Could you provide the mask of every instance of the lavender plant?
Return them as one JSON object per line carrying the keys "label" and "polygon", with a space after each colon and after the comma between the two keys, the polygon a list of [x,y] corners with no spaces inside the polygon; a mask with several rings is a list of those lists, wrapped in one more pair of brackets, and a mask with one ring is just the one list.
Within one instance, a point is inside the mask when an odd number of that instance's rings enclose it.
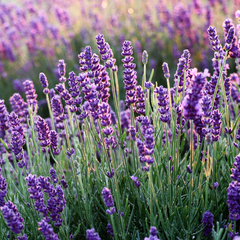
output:
{"label": "lavender plant", "polygon": [[[213,48],[213,62],[214,71],[212,75],[206,70],[202,72],[192,66],[190,51],[185,49],[175,69],[176,73],[172,80],[167,64],[163,63],[163,73],[168,83],[168,88],[155,84],[153,75],[148,78],[144,69],[143,83],[135,71],[136,66],[132,61],[133,48],[130,41],[124,41],[122,50],[124,70],[120,80],[124,82],[126,93],[125,106],[119,102],[120,94],[118,84],[117,70],[111,49],[100,33],[96,38],[101,57],[88,45],[79,55],[80,71],[78,75],[68,67],[63,59],[58,62],[59,83],[55,87],[58,94],[53,90],[48,90],[48,84],[45,74],[41,73],[39,79],[44,89],[48,103],[49,118],[40,117],[40,107],[32,80],[24,81],[27,102],[18,94],[13,95],[10,99],[13,112],[9,113],[6,108],[4,100],[0,100],[1,157],[0,186],[0,238],[21,239],[174,239],[205,239],[211,235],[216,238],[223,235],[223,239],[238,237],[239,228],[237,222],[240,218],[239,161],[239,109],[235,103],[238,99],[239,89],[237,75],[227,76],[227,60],[238,56],[239,46],[233,24],[228,19],[224,23],[225,39],[225,48],[222,47],[214,27],[208,27],[209,42]],[[152,57],[143,52],[143,68]],[[111,92],[114,96],[114,108],[111,108],[109,100]],[[186,33],[186,25],[182,24],[181,33]],[[189,16],[185,16],[186,23],[190,28]],[[226,229],[220,230],[219,226],[229,225]],[[196,0],[195,10],[201,11]],[[154,27],[147,15],[149,25]],[[178,11],[184,12],[180,5]],[[69,79],[65,77],[69,71]],[[215,232],[215,224],[219,233]],[[169,83],[174,82],[172,88]]]}

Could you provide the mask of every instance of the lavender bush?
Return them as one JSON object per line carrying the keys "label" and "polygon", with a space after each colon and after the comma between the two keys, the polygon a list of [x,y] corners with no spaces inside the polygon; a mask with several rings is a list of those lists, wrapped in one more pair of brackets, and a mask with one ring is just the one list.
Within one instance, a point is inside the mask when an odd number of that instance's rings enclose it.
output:
{"label": "lavender bush", "polygon": [[[239,0],[211,0],[177,1],[173,0],[129,1],[108,0],[74,1],[62,0],[62,1],[16,0],[11,2],[5,1],[0,3],[1,38],[0,43],[0,88],[4,87],[8,91],[0,92],[0,98],[6,99],[16,91],[23,94],[22,82],[29,78],[33,81],[39,96],[39,100],[42,99],[41,86],[36,77],[36,73],[43,72],[52,80],[48,83],[52,89],[56,83],[56,79],[59,77],[56,63],[58,59],[64,59],[70,69],[77,70],[78,49],[82,49],[87,45],[91,45],[95,53],[98,46],[94,44],[96,34],[104,34],[115,55],[117,65],[121,68],[121,47],[125,39],[130,40],[134,49],[135,63],[140,63],[142,59],[142,51],[147,50],[151,57],[148,62],[146,74],[150,75],[151,69],[154,69],[159,77],[158,82],[164,85],[164,78],[161,72],[161,66],[163,62],[168,62],[170,69],[174,73],[174,67],[183,50],[187,48],[191,52],[195,53],[192,57],[193,64],[200,69],[208,68],[211,63],[211,47],[208,42],[207,28],[211,25],[216,26],[220,32],[220,40],[222,41],[223,32],[220,26],[225,18],[232,18],[239,5]],[[138,64],[136,70],[138,74],[142,74],[144,66]],[[120,83],[120,93],[124,94],[122,81]],[[46,101],[38,102],[44,105]]]}
{"label": "lavender bush", "polygon": [[[166,77],[167,89],[153,82],[156,77],[153,73],[148,78],[146,67],[152,56],[144,50],[142,58],[143,76],[137,74],[133,53],[134,49],[129,40],[123,42],[122,51],[123,71],[120,75],[111,47],[101,34],[95,36],[100,55],[88,45],[79,55],[79,72],[69,68],[61,58],[58,63],[59,83],[50,90],[47,73],[40,72],[39,80],[44,92],[48,109],[48,117],[44,118],[39,115],[40,108],[34,84],[30,79],[23,82],[26,101],[17,93],[10,98],[11,109],[7,110],[4,100],[0,100],[0,132],[1,136],[0,151],[0,239],[12,239],[139,239],[231,239],[239,235],[240,203],[240,161],[239,144],[240,70],[239,65],[240,53],[239,28],[234,25],[232,19],[226,19],[223,24],[224,32],[224,41],[222,46],[215,27],[209,26],[207,32],[212,52],[213,75],[206,69],[202,72],[192,66],[191,57],[195,51],[185,49],[179,60],[175,75],[170,74],[168,64],[164,61],[162,75]],[[228,76],[228,59],[236,60],[237,72]],[[126,93],[125,102],[120,101],[119,82],[124,81]],[[113,99],[113,106],[108,102],[111,94]],[[150,27],[154,27],[148,18]],[[240,20],[239,10],[236,15]]]}

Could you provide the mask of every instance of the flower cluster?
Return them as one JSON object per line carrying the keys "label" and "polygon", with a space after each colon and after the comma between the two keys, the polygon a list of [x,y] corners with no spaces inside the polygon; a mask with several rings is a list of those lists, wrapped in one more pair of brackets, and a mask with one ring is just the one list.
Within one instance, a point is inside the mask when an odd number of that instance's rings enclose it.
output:
{"label": "flower cluster", "polygon": [[37,97],[36,90],[35,90],[33,82],[31,80],[27,80],[23,82],[25,92],[28,105],[31,106],[32,106],[32,111],[34,112],[37,107],[38,101],[36,99]]}
{"label": "flower cluster", "polygon": [[140,185],[140,181],[137,181],[137,177],[135,176],[131,176],[131,178],[134,182],[135,186],[138,188]]}
{"label": "flower cluster", "polygon": [[18,212],[16,205],[15,205],[10,201],[8,201],[2,208],[1,206],[1,210],[4,218],[7,222],[8,227],[10,228],[13,233],[18,234],[21,232],[24,227],[23,222],[24,221],[23,219]]}
{"label": "flower cluster", "polygon": [[39,117],[38,116],[38,120],[36,122],[36,126],[38,134],[38,138],[40,142],[41,147],[47,147],[51,144],[50,139],[50,133],[48,124],[47,124],[43,118]]}
{"label": "flower cluster", "polygon": [[140,86],[136,86],[136,95],[137,99],[136,108],[137,106],[136,112],[141,115],[145,115],[145,98],[143,90],[141,86],[139,85]]}
{"label": "flower cluster", "polygon": [[164,86],[160,86],[160,87],[155,88],[154,92],[157,94],[158,104],[158,105],[160,108],[158,110],[160,114],[160,118],[159,118],[161,121],[166,123],[170,121],[171,118],[169,110],[169,97],[167,91],[168,90],[162,87]]}
{"label": "flower cluster", "polygon": [[204,229],[203,234],[206,236],[212,233],[213,223],[213,214],[207,210],[203,215],[202,221]]}
{"label": "flower cluster", "polygon": [[107,214],[111,215],[112,214],[115,212],[115,207],[113,207],[114,205],[113,199],[111,194],[111,190],[105,187],[104,186],[102,193],[102,194],[106,207],[110,209],[108,209],[106,210]]}
{"label": "flower cluster", "polygon": [[185,97],[182,103],[183,112],[183,116],[188,119],[192,119],[193,120],[201,116],[202,116],[202,109],[200,104],[200,100],[202,96],[202,90],[206,82],[204,73],[197,73],[193,78],[191,85],[191,86],[188,87],[186,96]]}
{"label": "flower cluster", "polygon": [[9,125],[11,126],[12,134],[11,145],[12,151],[14,154],[17,161],[18,159],[18,166],[22,168],[25,164],[24,161],[20,161],[24,158],[23,151],[23,146],[25,145],[24,134],[24,130],[20,123],[20,121],[17,116],[14,112],[10,112],[12,113],[9,116]]}
{"label": "flower cluster", "polygon": [[54,156],[55,155],[59,155],[60,153],[60,149],[58,147],[58,135],[56,131],[55,130],[51,130],[50,133],[50,143],[52,144],[50,144],[52,148]]}
{"label": "flower cluster", "polygon": [[157,228],[152,226],[150,229],[150,236],[149,237],[145,237],[144,240],[160,240],[157,236],[158,230],[157,232]]}
{"label": "flower cluster", "polygon": [[96,39],[97,46],[101,55],[101,58],[104,62],[105,60],[105,67],[108,68],[112,68],[113,71],[115,71],[118,69],[114,65],[116,61],[117,60],[113,58],[113,54],[112,50],[109,45],[107,42],[106,44],[103,34],[99,34],[95,37]]}
{"label": "flower cluster", "polygon": [[42,233],[45,238],[48,239],[55,240],[59,240],[58,235],[54,233],[53,228],[51,226],[46,220],[42,219],[41,222],[38,222],[39,229]]}
{"label": "flower cluster", "polygon": [[58,73],[60,77],[59,80],[60,83],[64,83],[66,80],[66,78],[64,77],[66,73],[66,65],[63,59],[61,60],[59,60],[58,69]]}
{"label": "flower cluster", "polygon": [[[144,141],[138,138],[137,141],[137,145],[139,153],[139,159],[141,163],[153,164],[154,160],[154,159],[152,156],[154,152],[154,143],[155,145],[154,138],[154,129],[148,117],[142,117],[141,120],[141,128],[142,134],[144,138]],[[149,171],[149,167],[147,166],[142,166],[143,170]]]}
{"label": "flower cluster", "polygon": [[217,141],[219,140],[219,136],[221,132],[221,114],[218,109],[216,110],[214,110],[212,114],[212,121],[213,119],[212,126],[213,126],[212,133],[212,141]]}
{"label": "flower cluster", "polygon": [[232,181],[227,189],[228,194],[227,195],[228,199],[227,201],[229,209],[230,215],[229,213],[229,218],[234,221],[238,221],[240,218],[240,213],[239,215],[240,209],[240,197],[239,199],[240,193],[240,154],[238,154],[235,158],[234,167],[236,167],[231,169],[232,173],[231,178],[236,181]]}
{"label": "flower cluster", "polygon": [[4,100],[0,100],[0,130],[3,131],[7,130],[9,128],[8,123],[8,113],[6,107],[4,103]]}
{"label": "flower cluster", "polygon": [[137,82],[137,72],[134,70],[136,66],[136,64],[132,63],[133,59],[135,59],[131,56],[133,53],[131,43],[130,41],[124,41],[122,49],[122,53],[121,53],[125,58],[122,60],[124,64],[123,63],[124,68],[125,68],[123,72],[124,74],[123,78],[124,80],[124,84],[125,84],[124,88],[126,91],[126,101],[125,99],[126,106],[130,107],[132,104],[134,107],[136,100],[137,102],[136,95],[136,90],[135,90]]}
{"label": "flower cluster", "polygon": [[55,95],[51,100],[51,107],[53,111],[54,119],[55,117],[56,127],[58,129],[63,129],[64,127],[63,121],[64,121],[66,117],[64,113],[64,111],[59,95]]}
{"label": "flower cluster", "polygon": [[101,239],[98,234],[99,233],[95,233],[95,229],[93,227],[92,229],[88,229],[86,232],[86,239],[89,240],[101,240]]}
{"label": "flower cluster", "polygon": [[101,120],[101,125],[105,128],[101,129],[105,136],[104,140],[107,148],[110,148],[111,145],[113,147],[111,148],[115,148],[117,143],[114,136],[110,136],[112,135],[114,130],[113,129],[111,126],[111,117],[109,105],[108,103],[103,102],[103,103],[99,105],[99,117]]}
{"label": "flower cluster", "polygon": [[7,193],[7,187],[6,178],[3,177],[1,173],[2,169],[0,167],[0,207],[3,207],[5,204],[4,199]]}
{"label": "flower cluster", "polygon": [[23,99],[19,93],[14,93],[13,96],[10,97],[9,101],[11,105],[12,110],[16,113],[21,123],[25,122],[27,118],[28,110],[28,106],[26,102]]}
{"label": "flower cluster", "polygon": [[44,73],[40,73],[39,76],[39,80],[42,85],[43,89],[44,88],[43,92],[44,94],[48,94],[49,92],[48,85],[48,81],[46,75]]}

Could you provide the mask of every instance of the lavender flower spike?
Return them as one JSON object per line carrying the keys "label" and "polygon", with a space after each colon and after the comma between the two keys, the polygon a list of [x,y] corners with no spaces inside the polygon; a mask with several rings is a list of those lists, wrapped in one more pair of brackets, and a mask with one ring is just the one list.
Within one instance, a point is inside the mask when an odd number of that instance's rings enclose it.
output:
{"label": "lavender flower spike", "polygon": [[109,189],[105,187],[104,188],[102,192],[103,198],[105,203],[108,208],[113,207],[114,205],[113,199],[111,193],[110,189]]}
{"label": "lavender flower spike", "polygon": [[58,235],[54,233],[53,228],[51,228],[51,225],[47,223],[48,222],[43,219],[41,221],[41,222],[38,223],[39,227],[39,229],[42,233],[45,238],[51,240],[59,240]]}
{"label": "lavender flower spike", "polygon": [[203,227],[205,227],[203,231],[203,234],[206,236],[212,233],[213,223],[213,214],[207,210],[203,215],[202,224],[203,222]]}
{"label": "lavender flower spike", "polygon": [[162,65],[163,73],[164,73],[164,77],[168,79],[170,78],[170,74],[168,65],[165,61]]}
{"label": "lavender flower spike", "polygon": [[142,56],[142,62],[145,66],[148,62],[148,54],[146,50],[144,50]]}
{"label": "lavender flower spike", "polygon": [[98,234],[99,233],[95,233],[95,229],[93,227],[92,229],[88,229],[86,232],[86,239],[91,240],[101,240],[101,239]]}
{"label": "lavender flower spike", "polygon": [[1,173],[1,169],[2,170],[0,167],[0,207],[3,207],[5,204],[4,199],[7,193],[7,185],[5,177],[4,179]]}
{"label": "lavender flower spike", "polygon": [[48,81],[46,75],[44,73],[40,73],[39,76],[39,80],[42,85],[43,89],[44,87],[44,92],[45,94],[49,93],[48,85]]}
{"label": "lavender flower spike", "polygon": [[157,231],[156,227],[152,226],[150,229],[150,236],[149,237],[145,237],[144,240],[160,240],[157,236],[158,231]]}
{"label": "lavender flower spike", "polygon": [[4,218],[7,222],[8,227],[10,228],[13,233],[18,234],[19,234],[24,227],[22,223],[23,223],[24,220],[23,219],[18,212],[16,205],[15,205],[10,201],[9,201],[4,205],[6,206],[1,207],[1,210]]}

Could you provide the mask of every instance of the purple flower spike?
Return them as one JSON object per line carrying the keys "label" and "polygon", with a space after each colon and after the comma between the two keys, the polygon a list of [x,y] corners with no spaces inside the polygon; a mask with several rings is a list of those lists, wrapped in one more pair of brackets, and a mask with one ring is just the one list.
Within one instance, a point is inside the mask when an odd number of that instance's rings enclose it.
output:
{"label": "purple flower spike", "polygon": [[107,226],[107,233],[112,237],[114,237],[114,235],[112,227],[110,223],[108,223]]}
{"label": "purple flower spike", "polygon": [[170,121],[171,115],[170,117],[169,106],[169,97],[167,91],[168,90],[162,87],[164,86],[160,86],[160,87],[155,88],[154,92],[157,94],[158,104],[158,105],[160,108],[158,110],[160,114],[160,118],[159,118],[161,121],[166,123]]}
{"label": "purple flower spike", "polygon": [[113,199],[111,193],[110,189],[109,189],[105,187],[104,186],[102,193],[103,198],[105,203],[108,208],[113,207],[114,205]]}
{"label": "purple flower spike", "polygon": [[144,85],[147,89],[149,89],[154,86],[153,85],[151,82],[145,82]]}
{"label": "purple flower spike", "polygon": [[207,31],[208,31],[208,35],[213,51],[217,51],[217,52],[221,49],[219,37],[217,34],[215,27],[210,26]]}
{"label": "purple flower spike", "polygon": [[33,107],[33,111],[34,111],[36,107],[38,102],[37,103],[36,97],[37,99],[37,94],[34,92],[36,92],[34,86],[33,82],[29,80],[27,80],[23,82],[25,92],[28,105],[29,105]]}
{"label": "purple flower spike", "polygon": [[42,233],[45,238],[51,240],[49,239],[54,240],[59,240],[58,235],[54,233],[53,229],[50,224],[48,224],[46,220],[42,219],[41,222],[38,222],[39,229]]}
{"label": "purple flower spike", "polygon": [[50,170],[50,172],[51,178],[54,183],[57,183],[58,182],[58,178],[56,174],[56,170],[52,167]]}
{"label": "purple flower spike", "polygon": [[211,234],[212,236],[213,220],[213,214],[207,210],[203,215],[202,224],[203,222],[203,227],[205,227],[203,231],[203,234],[206,236]]}
{"label": "purple flower spike", "polygon": [[44,73],[40,73],[39,76],[39,80],[42,85],[43,88],[48,88],[48,81],[46,75]]}
{"label": "purple flower spike", "polygon": [[123,60],[122,60],[124,64],[123,65],[125,69],[123,72],[124,74],[123,79],[124,77],[124,82],[125,86],[124,88],[126,91],[126,98],[125,102],[127,106],[130,106],[132,103],[134,107],[136,100],[137,102],[135,88],[136,88],[137,80],[137,72],[134,70],[136,66],[136,64],[132,63],[133,59],[135,59],[131,56],[133,53],[131,43],[130,41],[124,41],[122,49],[123,50],[121,54],[125,57]]}
{"label": "purple flower spike", "polygon": [[144,50],[142,54],[142,63],[146,65],[148,61],[148,54],[146,50]]}
{"label": "purple flower spike", "polygon": [[15,205],[10,201],[9,201],[4,205],[6,206],[1,207],[1,210],[4,218],[7,222],[8,227],[10,228],[13,233],[18,234],[21,232],[24,227],[23,224],[23,219],[18,212],[16,205]]}
{"label": "purple flower spike", "polygon": [[97,46],[101,55],[101,59],[106,62],[104,64],[106,68],[112,68],[113,71],[115,71],[118,69],[114,65],[116,61],[117,60],[113,58],[113,54],[112,50],[107,42],[106,43],[103,34],[99,34],[95,37],[96,39]]}
{"label": "purple flower spike", "polygon": [[219,136],[221,132],[221,125],[222,123],[221,118],[221,114],[218,109],[216,110],[214,110],[213,113],[212,117],[213,121],[212,137],[212,141],[217,141],[219,140]]}
{"label": "purple flower spike", "polygon": [[51,144],[50,139],[50,133],[49,128],[47,124],[43,118],[39,117],[36,123],[36,126],[38,134],[38,138],[40,142],[40,145],[43,147],[47,147]]}
{"label": "purple flower spike", "polygon": [[61,60],[59,60],[58,69],[58,73],[60,77],[64,77],[66,73],[66,65],[63,59]]}
{"label": "purple flower spike", "polygon": [[238,221],[240,218],[239,211],[240,213],[240,201],[239,197],[240,189],[240,183],[236,181],[232,181],[227,189],[227,198],[228,198],[227,202],[229,210],[229,219],[233,221]]}
{"label": "purple flower spike", "polygon": [[137,86],[136,89],[137,102],[136,104],[137,108],[136,111],[138,114],[145,115],[145,97],[141,86]]}
{"label": "purple flower spike", "polygon": [[22,236],[18,236],[17,239],[20,240],[27,240],[27,235],[25,234]]}
{"label": "purple flower spike", "polygon": [[200,102],[202,95],[202,90],[206,82],[204,73],[200,73],[202,72],[195,74],[195,75],[191,84],[187,90],[187,93],[182,103],[183,112],[183,116],[188,119],[190,120],[192,119],[193,120],[202,116],[202,109],[200,103]]}
{"label": "purple flower spike", "polygon": [[101,239],[98,234],[99,233],[95,233],[95,229],[93,227],[92,229],[88,229],[86,232],[86,239],[91,240],[101,240]]}
{"label": "purple flower spike", "polygon": [[4,199],[7,193],[7,185],[5,177],[4,179],[1,173],[2,169],[0,167],[0,207],[3,207],[5,204]]}
{"label": "purple flower spike", "polygon": [[157,228],[152,226],[150,229],[150,236],[149,237],[145,237],[144,240],[160,240],[157,236],[158,230],[157,232]]}
{"label": "purple flower spike", "polygon": [[[11,98],[10,96],[10,102],[12,110],[15,112],[19,119],[21,123],[26,121],[28,112],[28,106],[27,104],[23,99],[19,93],[15,93]],[[1,112],[0,115],[1,117]],[[1,106],[0,108],[1,110]]]}
{"label": "purple flower spike", "polygon": [[9,128],[8,123],[8,113],[6,107],[4,103],[4,100],[0,100],[0,130],[3,131],[7,130]]}
{"label": "purple flower spike", "polygon": [[224,46],[226,50],[230,50],[232,48],[232,44],[234,37],[235,32],[235,28],[233,27],[231,27],[228,32],[228,34],[226,38],[225,45],[226,46]]}
{"label": "purple flower spike", "polygon": [[131,178],[134,182],[135,186],[138,188],[140,185],[140,181],[137,181],[137,177],[135,176],[131,176]]}
{"label": "purple flower spike", "polygon": [[191,174],[193,172],[189,165],[187,165],[187,172],[189,172]]}
{"label": "purple flower spike", "polygon": [[164,77],[168,79],[170,78],[170,74],[168,65],[165,61],[162,65],[163,73],[164,73]]}

